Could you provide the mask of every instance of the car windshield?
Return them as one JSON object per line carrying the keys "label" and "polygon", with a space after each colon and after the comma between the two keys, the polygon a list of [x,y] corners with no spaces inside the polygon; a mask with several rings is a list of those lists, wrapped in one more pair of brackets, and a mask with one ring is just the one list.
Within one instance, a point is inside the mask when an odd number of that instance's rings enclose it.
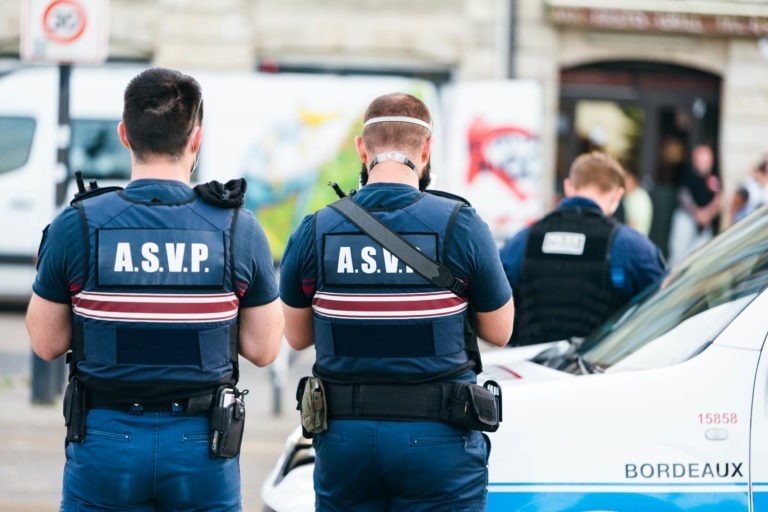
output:
{"label": "car windshield", "polygon": [[676,364],[690,358],[704,350],[714,339],[756,296],[768,286],[768,207],[764,207],[749,217],[729,228],[714,240],[673,268],[667,277],[613,317],[585,340],[578,352],[585,360],[600,369],[633,370],[656,368]]}

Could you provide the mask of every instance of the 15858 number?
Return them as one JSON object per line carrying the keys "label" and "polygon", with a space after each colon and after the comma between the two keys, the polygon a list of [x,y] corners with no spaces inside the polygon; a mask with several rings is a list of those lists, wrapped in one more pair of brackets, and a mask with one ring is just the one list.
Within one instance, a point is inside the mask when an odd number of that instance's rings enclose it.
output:
{"label": "15858 number", "polygon": [[700,424],[710,425],[715,424],[734,424],[738,423],[737,413],[699,413],[697,416]]}

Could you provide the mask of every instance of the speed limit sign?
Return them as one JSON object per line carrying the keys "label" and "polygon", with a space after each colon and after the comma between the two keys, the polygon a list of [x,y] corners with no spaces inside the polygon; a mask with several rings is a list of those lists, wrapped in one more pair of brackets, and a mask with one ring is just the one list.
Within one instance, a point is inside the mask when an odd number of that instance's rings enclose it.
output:
{"label": "speed limit sign", "polygon": [[73,63],[96,64],[104,61],[107,56],[109,20],[108,16],[109,0],[24,0],[22,14],[21,41],[21,56],[23,60],[35,63]]}
{"label": "speed limit sign", "polygon": [[84,33],[87,23],[87,14],[84,7],[79,1],[69,0],[56,0],[49,4],[44,13],[43,18],[43,27],[46,38],[53,42],[60,43],[71,43],[75,41]]}

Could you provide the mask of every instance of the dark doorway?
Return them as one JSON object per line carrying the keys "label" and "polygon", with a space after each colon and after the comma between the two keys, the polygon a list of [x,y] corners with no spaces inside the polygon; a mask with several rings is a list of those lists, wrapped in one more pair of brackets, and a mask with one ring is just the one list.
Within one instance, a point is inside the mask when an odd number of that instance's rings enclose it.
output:
{"label": "dark doorway", "polygon": [[571,161],[581,152],[592,149],[605,150],[617,158],[628,168],[635,169],[640,176],[642,186],[649,191],[653,204],[653,219],[649,236],[666,254],[671,216],[676,206],[676,187],[681,173],[688,163],[693,146],[704,143],[712,146],[717,160],[721,79],[717,76],[687,67],[640,61],[598,63],[561,70],[561,91],[558,125],[557,171],[558,193],[562,192],[562,183]]}

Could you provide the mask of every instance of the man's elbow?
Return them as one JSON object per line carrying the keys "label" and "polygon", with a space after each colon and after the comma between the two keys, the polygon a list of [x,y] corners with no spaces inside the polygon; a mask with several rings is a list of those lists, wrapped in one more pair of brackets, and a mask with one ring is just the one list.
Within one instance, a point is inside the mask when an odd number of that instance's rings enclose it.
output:
{"label": "man's elbow", "polygon": [[43,344],[37,343],[32,342],[32,347],[33,351],[37,356],[45,361],[50,362],[54,361],[62,354]]}
{"label": "man's elbow", "polygon": [[241,343],[240,354],[251,363],[259,367],[264,367],[272,363],[277,357],[279,353],[281,340],[281,335],[273,336],[268,339],[255,340],[251,342],[241,339]]}
{"label": "man's elbow", "polygon": [[512,322],[508,322],[510,323],[507,325],[496,326],[495,328],[486,330],[478,333],[479,337],[490,344],[500,347],[506,346],[510,340],[513,330]]}
{"label": "man's elbow", "polygon": [[311,347],[314,343],[314,338],[312,331],[299,333],[295,332],[287,327],[286,329],[285,337],[290,347],[295,350],[300,351]]}

